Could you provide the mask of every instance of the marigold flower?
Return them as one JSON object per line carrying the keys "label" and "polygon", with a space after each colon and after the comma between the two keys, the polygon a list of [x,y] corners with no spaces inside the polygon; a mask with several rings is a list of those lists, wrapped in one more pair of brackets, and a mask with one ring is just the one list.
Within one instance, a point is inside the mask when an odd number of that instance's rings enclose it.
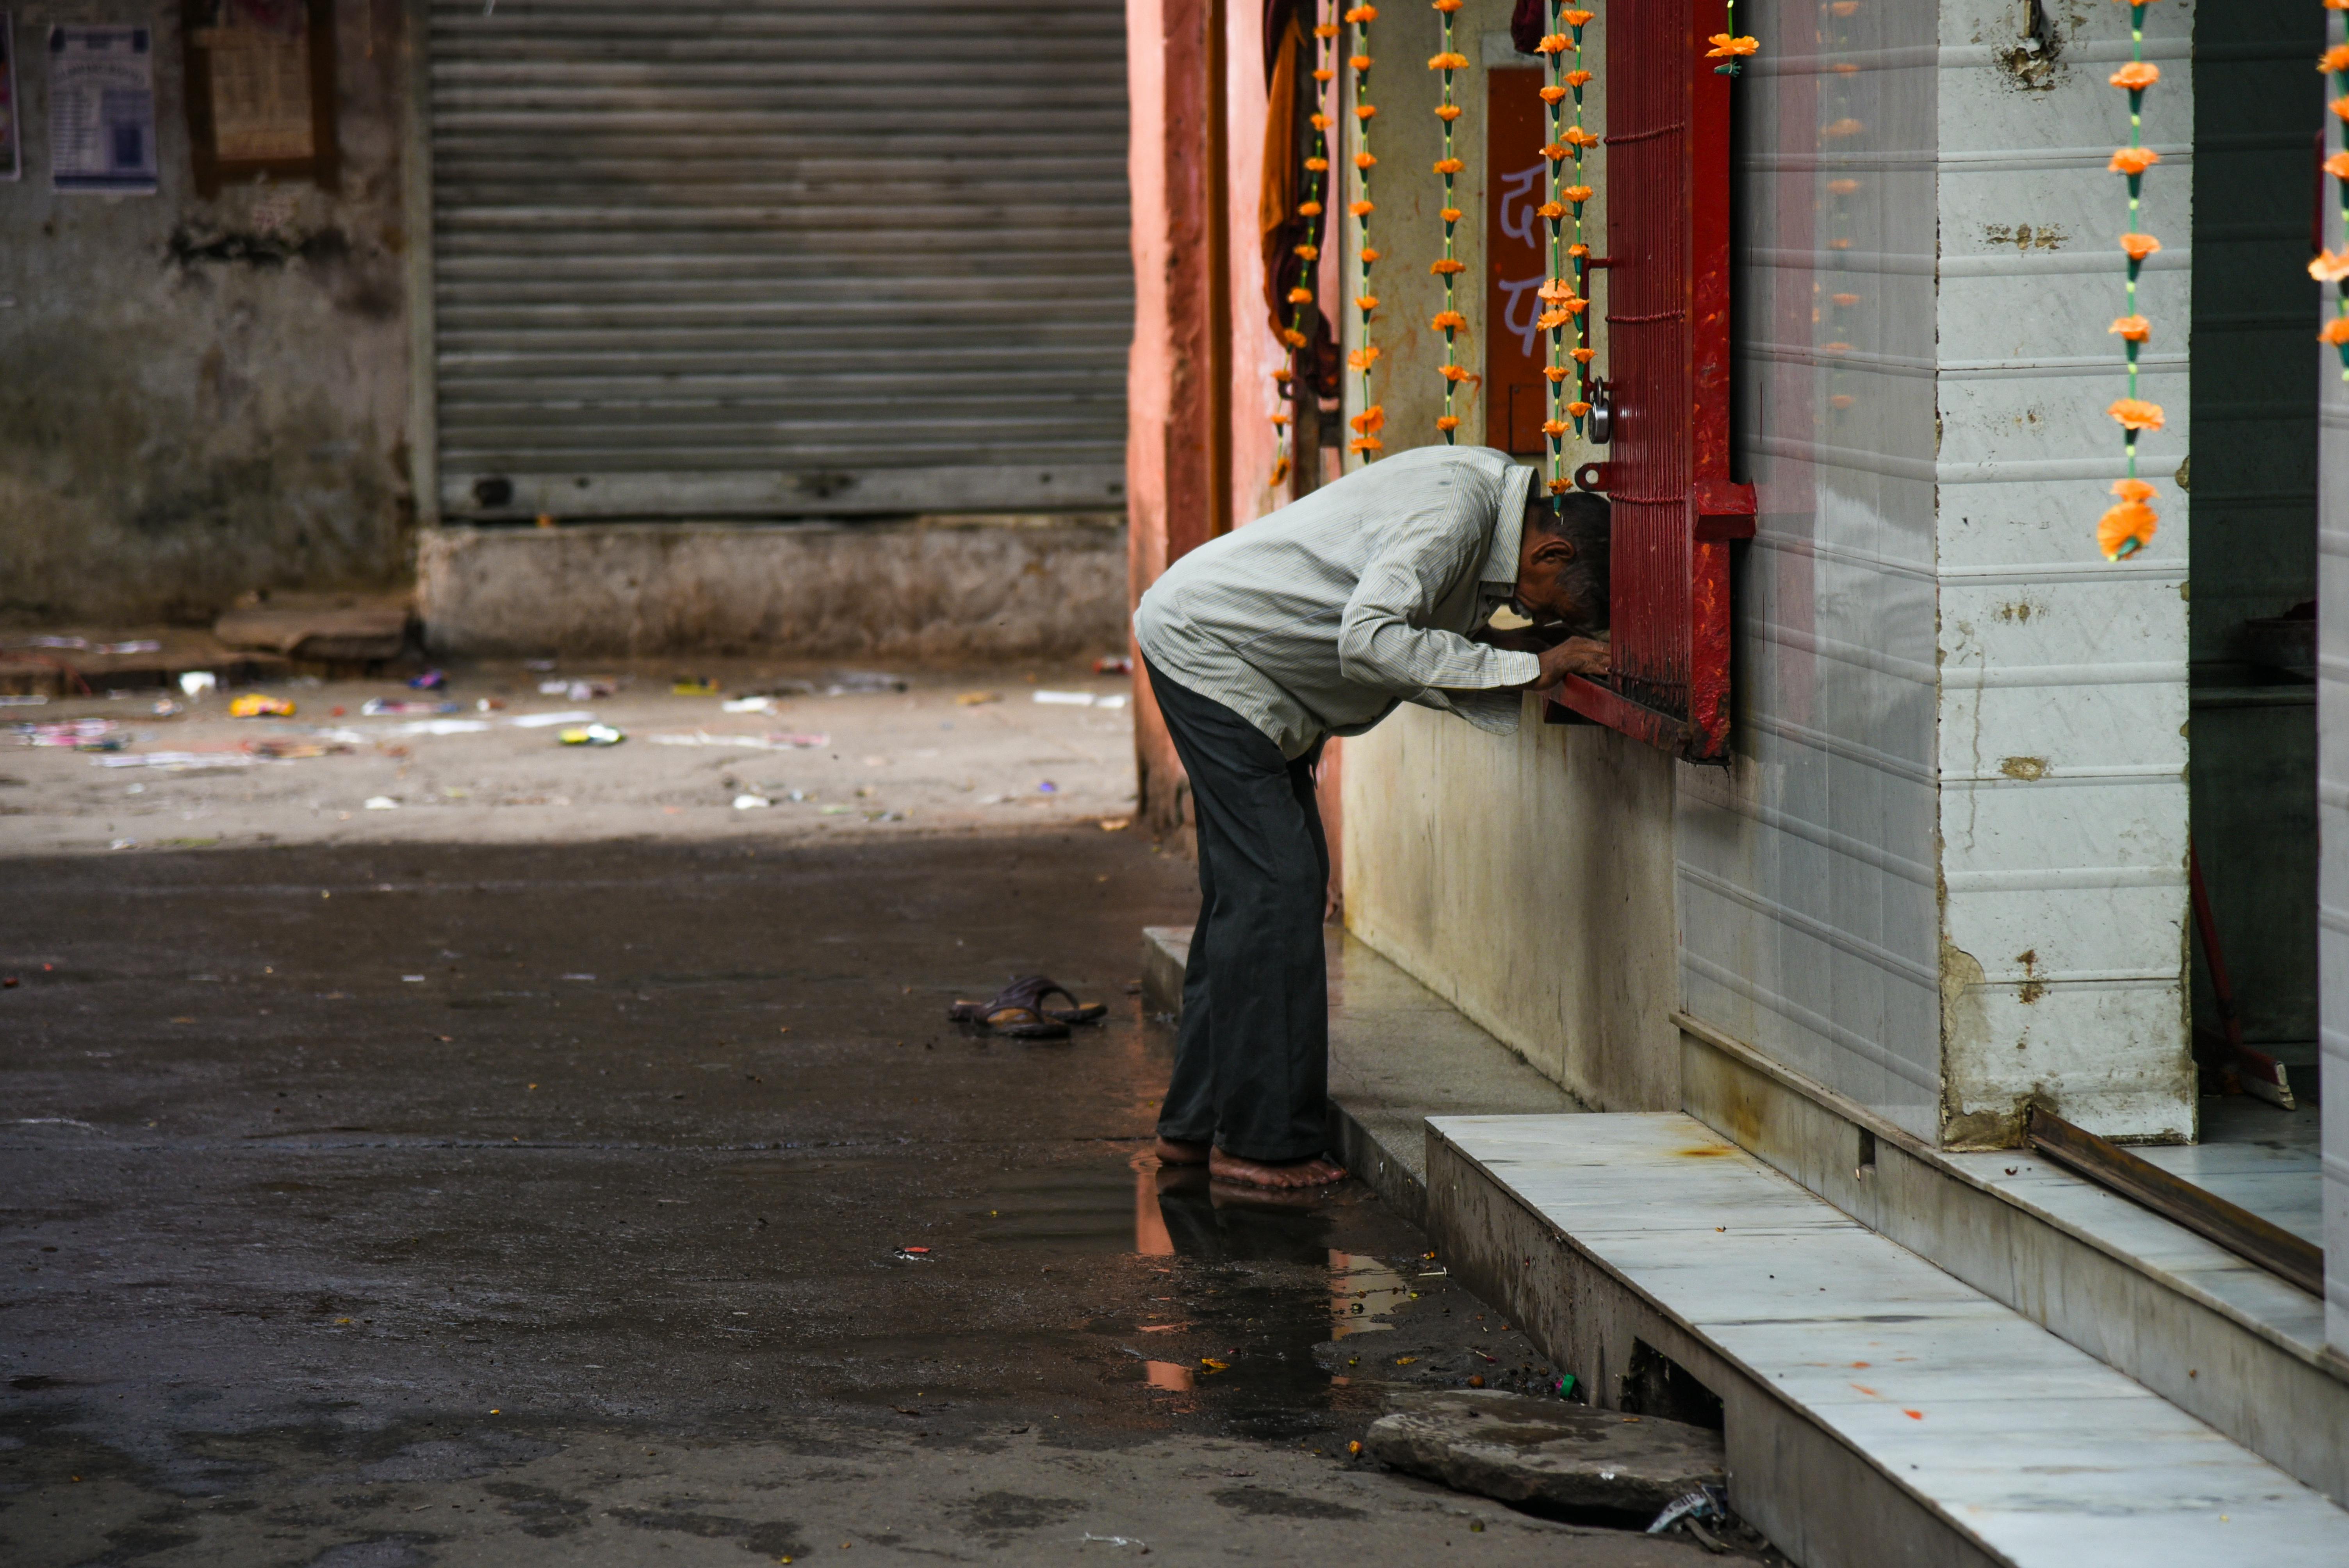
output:
{"label": "marigold flower", "polygon": [[1327,39],[1338,37],[1341,30],[1340,25],[1330,23],[1323,23],[1315,25],[1312,30],[1315,37]]}
{"label": "marigold flower", "polygon": [[1576,419],[1579,419],[1589,414],[1592,406],[1588,401],[1576,400],[1566,404],[1566,411]]}
{"label": "marigold flower", "polygon": [[1708,41],[1714,46],[1706,52],[1706,58],[1734,58],[1754,55],[1759,50],[1758,39],[1751,36],[1734,36],[1726,33],[1712,35]]}
{"label": "marigold flower", "polygon": [[1448,433],[1457,428],[1462,421],[1455,416],[1444,415],[1438,417],[1434,422],[1438,430]]}
{"label": "marigold flower", "polygon": [[1546,481],[1546,488],[1548,493],[1558,495],[1568,493],[1573,488],[1570,481],[1563,479],[1556,479]]}
{"label": "marigold flower", "polygon": [[[1359,308],[1366,313],[1375,310],[1380,302],[1378,295],[1365,294],[1354,297],[1354,302]],[[1376,356],[1377,349],[1373,346],[1370,351],[1372,357]]]}
{"label": "marigold flower", "polygon": [[1464,215],[1463,210],[1452,207],[1446,207],[1439,211],[1439,218],[1447,224],[1457,223]]}
{"label": "marigold flower", "polygon": [[2129,431],[2160,431],[2164,427],[2164,412],[2160,405],[2139,399],[2125,397],[2114,402],[2107,409],[2108,414]]}
{"label": "marigold flower", "polygon": [[1464,0],[1432,0],[1432,8],[1443,13],[1449,14],[1459,11]]}
{"label": "marigold flower", "polygon": [[1544,434],[1554,438],[1567,434],[1570,427],[1566,422],[1557,420],[1546,420],[1541,427]]}
{"label": "marigold flower", "polygon": [[1546,104],[1555,105],[1561,101],[1567,95],[1567,89],[1562,87],[1547,85],[1539,89],[1538,95]]}
{"label": "marigold flower", "polygon": [[1374,155],[1367,151],[1357,151],[1353,156],[1352,161],[1358,169],[1366,170],[1375,166],[1377,160]]}
{"label": "marigold flower", "polygon": [[2132,261],[2142,261],[2161,249],[2160,242],[2153,235],[2139,233],[2125,233],[2119,240],[2121,247]]}
{"label": "marigold flower", "polygon": [[2349,345],[2349,316],[2336,315],[2324,323],[2318,335],[2317,341],[2336,346]]}
{"label": "marigold flower", "polygon": [[2141,315],[2131,315],[2114,319],[2107,333],[2121,335],[2128,342],[2142,343],[2149,340],[2150,325],[2149,320]]}
{"label": "marigold flower", "polygon": [[2349,95],[2332,100],[2328,105],[2328,108],[2335,117],[2349,121]]}
{"label": "marigold flower", "polygon": [[1860,189],[1860,183],[1857,179],[1840,178],[1829,181],[1826,187],[1829,193],[1839,196],[1845,196],[1856,193]]}
{"label": "marigold flower", "polygon": [[1561,142],[1554,142],[1546,145],[1540,150],[1543,155],[1551,161],[1560,160],[1572,155],[1572,149]]}
{"label": "marigold flower", "polygon": [[1374,210],[1374,203],[1367,201],[1357,201],[1349,204],[1349,212],[1357,217],[1366,216]]}
{"label": "marigold flower", "polygon": [[2339,253],[2323,249],[2317,257],[2307,263],[2308,273],[2313,279],[2321,283],[2336,283],[2349,277],[2349,249]]}
{"label": "marigold flower", "polygon": [[1440,367],[1440,374],[1449,382],[1457,383],[1464,382],[1475,378],[1466,367],[1455,365],[1449,365]]}
{"label": "marigold flower", "polygon": [[2323,171],[2337,179],[2349,180],[2349,152],[2335,152],[2325,159],[2322,166]]}
{"label": "marigold flower", "polygon": [[1823,134],[1831,137],[1839,138],[1860,134],[1867,129],[1862,122],[1850,117],[1844,117],[1829,123],[1823,130]]}
{"label": "marigold flower", "polygon": [[1542,373],[1552,384],[1562,383],[1571,373],[1567,367],[1560,366],[1545,366]]}
{"label": "marigold flower", "polygon": [[1308,158],[1305,161],[1305,169],[1316,172],[1326,172],[1330,167],[1329,161],[1326,157],[1316,156]]}
{"label": "marigold flower", "polygon": [[1268,480],[1268,486],[1278,488],[1288,477],[1290,467],[1289,459],[1285,455],[1277,458]]}
{"label": "marigold flower", "polygon": [[1436,161],[1433,166],[1433,171],[1441,175],[1457,175],[1464,170],[1464,161],[1457,158],[1448,158]]}
{"label": "marigold flower", "polygon": [[1428,68],[1432,70],[1444,70],[1467,69],[1469,63],[1465,56],[1455,52],[1436,54],[1428,60]]}
{"label": "marigold flower", "polygon": [[1308,262],[1319,260],[1319,246],[1314,244],[1306,243],[1294,246],[1294,253]]}
{"label": "marigold flower", "polygon": [[2159,154],[2151,149],[2139,146],[2116,150],[2108,162],[2108,170],[2127,175],[2141,175],[2146,170],[2160,161]]}
{"label": "marigold flower", "polygon": [[1357,72],[1369,70],[1373,63],[1372,57],[1361,53],[1349,57],[1349,65]]}
{"label": "marigold flower", "polygon": [[1350,418],[1349,423],[1352,428],[1364,435],[1372,435],[1382,429],[1386,418],[1382,405],[1371,405],[1360,413]]}
{"label": "marigold flower", "polygon": [[1318,82],[1326,84],[1333,80],[1336,73],[1331,69],[1327,67],[1316,67],[1312,74],[1314,79]]}
{"label": "marigold flower", "polygon": [[1586,147],[1599,146],[1600,137],[1578,126],[1568,127],[1560,139],[1572,145]]}
{"label": "marigold flower", "polygon": [[1446,103],[1437,106],[1433,112],[1440,119],[1447,121],[1455,120],[1464,112],[1458,104]]}
{"label": "marigold flower", "polygon": [[2144,91],[2158,82],[2160,74],[2158,66],[2144,62],[2133,62],[2121,66],[2108,79],[2109,85],[2115,88],[2131,91]]}
{"label": "marigold flower", "polygon": [[1310,124],[1316,130],[1326,131],[1330,128],[1333,122],[1327,115],[1316,111],[1309,118]]}
{"label": "marigold flower", "polygon": [[1432,275],[1449,275],[1460,273],[1466,270],[1465,263],[1454,259],[1445,258],[1436,260],[1430,264],[1429,271]]}
{"label": "marigold flower", "polygon": [[2150,500],[2156,493],[2155,486],[2143,479],[2123,478],[2114,481],[2109,488],[2109,493],[2124,500]]}
{"label": "marigold flower", "polygon": [[1374,21],[1378,14],[1375,7],[1369,5],[1357,5],[1346,11],[1342,18],[1346,23],[1352,24],[1365,23]]}
{"label": "marigold flower", "polygon": [[1585,203],[1591,200],[1595,193],[1594,189],[1588,185],[1578,184],[1564,188],[1560,192],[1568,201],[1577,204]]}
{"label": "marigold flower", "polygon": [[1565,34],[1553,34],[1543,36],[1536,46],[1536,54],[1555,54],[1564,52],[1570,47],[1570,41]]}
{"label": "marigold flower", "polygon": [[1455,310],[1447,310],[1438,314],[1430,320],[1430,330],[1464,330],[1468,325],[1465,318]]}
{"label": "marigold flower", "polygon": [[1568,254],[1571,257],[1581,258],[1589,255],[1589,248],[1587,244],[1577,242],[1568,246]]}
{"label": "marigold flower", "polygon": [[1307,201],[1299,204],[1297,211],[1300,216],[1310,218],[1319,216],[1324,211],[1323,205],[1319,201]]}
{"label": "marigold flower", "polygon": [[1359,119],[1365,122],[1378,113],[1376,106],[1368,104],[1355,106],[1353,111]]}
{"label": "marigold flower", "polygon": [[1572,284],[1565,279],[1548,279],[1537,290],[1537,297],[1545,301],[1555,304],[1578,298]]}
{"label": "marigold flower", "polygon": [[1547,201],[1536,211],[1536,215],[1553,222],[1560,221],[1567,216],[1567,209],[1562,203],[1555,201]]}
{"label": "marigold flower", "polygon": [[1301,286],[1297,286],[1288,291],[1287,297],[1291,304],[1310,304],[1315,296],[1310,289]]}
{"label": "marigold flower", "polygon": [[1364,247],[1360,253],[1360,258],[1364,264],[1373,263],[1381,258],[1381,253],[1373,248]]}
{"label": "marigold flower", "polygon": [[1375,438],[1364,437],[1352,439],[1349,443],[1350,451],[1358,454],[1367,454],[1371,452],[1383,450],[1383,444]]}
{"label": "marigold flower", "polygon": [[1289,346],[1295,348],[1301,348],[1307,346],[1309,340],[1306,335],[1292,328],[1282,328],[1279,334],[1280,339]]}
{"label": "marigold flower", "polygon": [[1578,347],[1570,351],[1572,357],[1579,364],[1587,366],[1595,358],[1595,350],[1588,347]]}
{"label": "marigold flower", "polygon": [[[1359,372],[1367,372],[1382,352],[1378,346],[1371,345],[1349,352],[1347,361],[1349,367]],[[1357,428],[1362,428],[1358,424]]]}
{"label": "marigold flower", "polygon": [[2098,545],[2108,561],[2117,561],[2143,548],[2157,532],[2157,515],[2152,508],[2141,501],[2123,501],[2108,510],[2099,519],[2097,532]]}
{"label": "marigold flower", "polygon": [[1830,296],[1832,302],[1838,306],[1848,308],[1859,304],[1861,296],[1853,293],[1839,293]]}
{"label": "marigold flower", "polygon": [[1567,73],[1562,79],[1570,87],[1582,87],[1593,79],[1593,73],[1587,69],[1577,69]]}
{"label": "marigold flower", "polygon": [[1269,416],[1270,422],[1277,427],[1286,427],[1290,421],[1291,417],[1284,412],[1276,412]]}
{"label": "marigold flower", "polygon": [[1557,308],[1544,312],[1537,319],[1537,325],[1539,330],[1549,331],[1561,328],[1570,324],[1578,312],[1571,308]]}
{"label": "marigold flower", "polygon": [[1561,18],[1571,27],[1579,28],[1588,25],[1595,16],[1595,13],[1586,9],[1567,9],[1561,13]]}

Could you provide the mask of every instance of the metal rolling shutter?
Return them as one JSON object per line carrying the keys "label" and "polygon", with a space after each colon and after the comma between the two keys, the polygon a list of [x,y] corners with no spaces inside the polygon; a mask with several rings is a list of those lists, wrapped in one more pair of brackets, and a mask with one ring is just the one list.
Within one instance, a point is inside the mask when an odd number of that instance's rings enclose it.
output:
{"label": "metal rolling shutter", "polygon": [[429,59],[439,491],[450,516],[686,517],[1122,508],[1125,361],[1131,325],[1123,8],[1097,0],[719,0],[647,5],[636,0],[431,0]]}

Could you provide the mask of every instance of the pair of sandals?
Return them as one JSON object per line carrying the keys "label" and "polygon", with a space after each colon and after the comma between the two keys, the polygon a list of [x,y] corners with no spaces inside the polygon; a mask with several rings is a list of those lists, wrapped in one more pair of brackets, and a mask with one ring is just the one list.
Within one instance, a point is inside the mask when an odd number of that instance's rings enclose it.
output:
{"label": "pair of sandals", "polygon": [[[1058,1039],[1069,1037],[1071,1026],[1097,1024],[1107,1015],[1104,1003],[1082,1003],[1064,987],[1044,975],[1014,976],[993,998],[983,1002],[956,1001],[947,1012],[949,1021],[974,1026],[980,1033],[1026,1039]],[[1057,995],[1071,1004],[1067,1007],[1047,1006],[1046,1000]]]}

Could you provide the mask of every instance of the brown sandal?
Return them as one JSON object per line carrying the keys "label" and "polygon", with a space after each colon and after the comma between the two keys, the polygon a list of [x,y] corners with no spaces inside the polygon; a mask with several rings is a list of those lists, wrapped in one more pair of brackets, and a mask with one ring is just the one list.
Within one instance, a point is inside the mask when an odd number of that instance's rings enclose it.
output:
{"label": "brown sandal", "polygon": [[[947,1009],[948,1020],[977,1026],[984,1032],[1022,1038],[1067,1038],[1070,1026],[1097,1024],[1106,1016],[1106,1005],[1080,1003],[1073,994],[1044,975],[1014,976],[996,996],[985,1002],[957,1001]],[[1045,997],[1055,995],[1065,997],[1072,1006],[1065,1009],[1042,1006]]]}

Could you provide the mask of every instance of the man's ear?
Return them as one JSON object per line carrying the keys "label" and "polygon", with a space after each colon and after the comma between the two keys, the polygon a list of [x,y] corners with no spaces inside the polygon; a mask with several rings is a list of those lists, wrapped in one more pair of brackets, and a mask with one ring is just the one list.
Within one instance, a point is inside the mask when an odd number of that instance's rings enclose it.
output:
{"label": "man's ear", "polygon": [[1540,536],[1532,553],[1531,559],[1534,563],[1554,568],[1562,567],[1575,560],[1578,552],[1572,541],[1559,536],[1545,534]]}

